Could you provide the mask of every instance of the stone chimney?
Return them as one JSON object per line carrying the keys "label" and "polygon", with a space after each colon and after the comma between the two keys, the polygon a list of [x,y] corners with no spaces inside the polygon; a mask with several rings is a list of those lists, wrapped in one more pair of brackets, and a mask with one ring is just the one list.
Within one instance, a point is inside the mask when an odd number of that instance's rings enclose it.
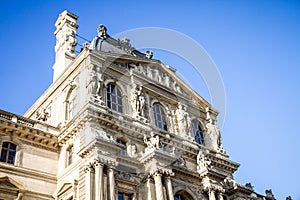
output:
{"label": "stone chimney", "polygon": [[53,79],[53,83],[66,68],[74,59],[76,56],[76,49],[75,49],[77,44],[76,33],[78,26],[79,25],[75,23],[78,18],[79,17],[65,10],[59,16],[55,24],[57,30],[53,33],[56,35],[56,39],[55,52],[56,53],[55,62],[53,66],[54,74]]}

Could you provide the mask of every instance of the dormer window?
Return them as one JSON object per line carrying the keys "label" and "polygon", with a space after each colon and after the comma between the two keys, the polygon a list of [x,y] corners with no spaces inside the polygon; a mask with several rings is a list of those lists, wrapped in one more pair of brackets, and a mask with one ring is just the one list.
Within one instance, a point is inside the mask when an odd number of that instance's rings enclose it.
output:
{"label": "dormer window", "polygon": [[120,113],[123,113],[122,100],[122,95],[120,91],[116,85],[112,84],[108,84],[107,86],[106,93],[107,107],[111,109]]}
{"label": "dormer window", "polygon": [[1,152],[0,162],[6,162],[4,163],[14,164],[15,161],[16,151],[17,146],[14,144],[10,142],[3,142]]}

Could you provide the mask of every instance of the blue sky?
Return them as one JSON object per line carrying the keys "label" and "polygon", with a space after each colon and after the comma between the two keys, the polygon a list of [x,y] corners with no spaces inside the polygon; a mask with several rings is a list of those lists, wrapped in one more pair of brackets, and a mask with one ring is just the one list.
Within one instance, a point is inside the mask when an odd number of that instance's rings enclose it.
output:
{"label": "blue sky", "polygon": [[[96,34],[97,27],[101,23],[107,26],[109,34],[113,35],[133,28],[152,27],[159,27],[172,29],[185,34],[200,44],[209,54],[218,68],[223,79],[227,100],[225,123],[222,132],[224,147],[232,160],[242,164],[235,174],[235,179],[242,184],[250,182],[259,193],[264,193],[265,189],[271,189],[277,199],[283,199],[290,194],[296,200],[300,199],[299,173],[300,165],[299,130],[300,92],[300,1],[191,1],[187,2],[179,1],[162,2],[157,0],[124,2],[120,1],[35,1],[31,0],[23,1],[2,0],[0,8],[1,80],[0,110],[1,109],[22,115],[52,82],[52,66],[54,62],[55,29],[54,24],[59,14],[66,9],[78,15],[79,35],[91,40]],[[190,67],[187,62],[173,55],[157,50],[154,54],[154,58],[160,58],[165,63],[175,67],[184,78],[204,97],[209,101],[209,95],[203,82],[190,76]]]}

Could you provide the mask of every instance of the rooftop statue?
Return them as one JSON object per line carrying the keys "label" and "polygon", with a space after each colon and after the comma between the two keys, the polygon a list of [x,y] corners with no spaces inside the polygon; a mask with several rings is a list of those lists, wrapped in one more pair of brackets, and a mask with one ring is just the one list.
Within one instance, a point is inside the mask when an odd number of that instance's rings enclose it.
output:
{"label": "rooftop statue", "polygon": [[107,28],[102,24],[100,24],[98,28],[98,37],[100,37],[102,39],[106,39],[107,37]]}

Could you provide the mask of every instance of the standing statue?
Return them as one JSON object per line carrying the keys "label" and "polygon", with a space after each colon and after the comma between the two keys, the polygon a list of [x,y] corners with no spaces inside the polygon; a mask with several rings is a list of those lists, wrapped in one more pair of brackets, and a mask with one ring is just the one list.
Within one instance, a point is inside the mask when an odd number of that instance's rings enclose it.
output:
{"label": "standing statue", "polygon": [[98,28],[98,37],[100,37],[102,39],[106,39],[107,35],[107,31],[106,27],[102,24],[100,24]]}
{"label": "standing statue", "polygon": [[131,93],[131,98],[130,102],[133,110],[133,116],[135,117],[139,116],[143,117],[144,115],[145,98],[144,97],[142,91],[142,87],[134,84]]}
{"label": "standing statue", "polygon": [[183,108],[180,102],[178,103],[178,107],[175,113],[176,122],[179,135],[180,134],[187,134],[189,127],[188,127],[190,123],[189,115],[186,110],[186,109]]}
{"label": "standing statue", "polygon": [[99,66],[95,66],[94,70],[90,73],[90,78],[89,78],[87,83],[88,89],[89,94],[92,94],[92,96],[99,100],[101,99],[102,82],[103,80],[101,70]]}
{"label": "standing statue", "polygon": [[211,117],[211,112],[209,107],[207,107],[206,110],[206,118],[208,122],[206,125],[207,132],[206,133],[204,137],[205,137],[204,139],[206,143],[206,147],[207,146],[212,149],[219,152],[224,152],[222,145],[222,140],[220,131],[216,123],[216,120]]}
{"label": "standing statue", "polygon": [[222,140],[221,136],[220,131],[217,126],[214,120],[213,119],[209,119],[208,123],[206,125],[207,130],[207,134],[206,134],[209,138],[208,146],[217,151],[219,151],[223,149],[222,146]]}

